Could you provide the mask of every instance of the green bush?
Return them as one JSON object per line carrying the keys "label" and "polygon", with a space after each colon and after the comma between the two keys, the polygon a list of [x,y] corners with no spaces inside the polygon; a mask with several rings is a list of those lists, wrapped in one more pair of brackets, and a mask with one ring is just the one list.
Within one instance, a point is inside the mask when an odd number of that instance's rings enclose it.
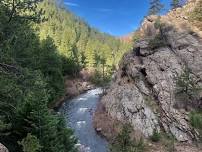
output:
{"label": "green bush", "polygon": [[167,41],[165,40],[164,39],[160,34],[158,34],[153,38],[155,39],[151,39],[149,42],[149,45],[151,49],[156,49],[162,47],[168,46],[169,45]]}
{"label": "green bush", "polygon": [[103,78],[101,73],[100,72],[96,70],[92,77],[91,78],[91,82],[96,85],[99,86],[101,86],[103,82]]}
{"label": "green bush", "polygon": [[132,127],[130,125],[126,124],[125,124],[122,129],[120,133],[116,136],[113,142],[110,147],[110,151],[113,152],[144,152],[145,148],[145,146],[144,142],[142,138],[138,141],[134,140],[131,139]]}
{"label": "green bush", "polygon": [[76,63],[72,58],[67,58],[63,56],[61,57],[62,63],[62,71],[63,75],[66,75],[74,77],[79,75],[80,69],[81,71],[81,66],[77,64]]}
{"label": "green bush", "polygon": [[202,140],[202,112],[200,111],[192,111],[189,116],[190,118],[190,122],[193,127],[198,130],[199,134],[199,138],[201,142]]}
{"label": "green bush", "polygon": [[193,78],[190,73],[190,70],[187,68],[185,68],[184,72],[178,77],[177,78],[176,83],[176,87],[175,94],[177,99],[184,102],[185,106],[185,107],[190,106],[198,108],[200,106],[199,93],[199,91],[202,89],[197,85],[196,81]]}
{"label": "green bush", "polygon": [[154,142],[159,142],[161,138],[161,134],[156,130],[154,130],[152,137],[151,135],[151,140]]}
{"label": "green bush", "polygon": [[23,152],[39,152],[41,148],[40,143],[39,145],[39,141],[36,136],[34,136],[29,133],[28,133],[26,138],[24,138],[21,142],[17,142],[21,145],[22,145],[23,149]]}
{"label": "green bush", "polygon": [[193,22],[193,24],[194,22],[196,26],[200,29],[202,29],[202,22],[201,24],[202,20],[202,0],[200,0],[196,5],[195,10],[194,8],[193,12],[190,13],[189,20]]}
{"label": "green bush", "polygon": [[166,26],[165,24],[161,22],[160,17],[155,21],[154,26],[158,31],[159,29],[159,32],[154,38],[149,41],[149,45],[151,49],[156,49],[160,47],[164,47],[169,45],[168,40],[167,42],[166,31],[169,30],[170,27]]}
{"label": "green bush", "polygon": [[202,0],[200,0],[198,3],[198,4],[194,11],[196,20],[200,21],[201,23],[202,19]]}
{"label": "green bush", "polygon": [[192,126],[198,129],[202,129],[202,113],[194,111],[190,113],[190,121]]}
{"label": "green bush", "polygon": [[135,32],[133,35],[132,40],[134,42],[136,42],[141,39],[140,33],[139,32]]}
{"label": "green bush", "polygon": [[110,73],[106,73],[103,78],[103,73],[97,70],[95,70],[95,72],[93,76],[91,77],[90,81],[94,84],[101,87],[105,86],[111,81],[111,77]]}
{"label": "green bush", "polygon": [[175,141],[175,137],[171,134],[167,133],[163,132],[165,133],[161,133],[161,142],[164,146],[167,152],[174,152],[175,150],[175,145],[174,147]]}

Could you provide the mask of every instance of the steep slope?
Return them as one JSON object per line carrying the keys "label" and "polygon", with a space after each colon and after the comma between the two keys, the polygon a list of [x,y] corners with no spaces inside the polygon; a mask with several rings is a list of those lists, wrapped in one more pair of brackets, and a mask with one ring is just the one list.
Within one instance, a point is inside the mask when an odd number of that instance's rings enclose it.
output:
{"label": "steep slope", "polygon": [[[188,70],[195,85],[201,88],[202,86],[202,43],[200,35],[201,32],[198,28],[188,21],[188,17],[184,15],[188,11],[187,7],[191,11],[196,1],[190,1],[186,6],[170,12],[166,15],[161,17],[153,16],[147,17],[142,24],[139,30],[141,34],[141,40],[137,41],[133,50],[125,54],[121,62],[118,70],[110,87],[106,92],[108,93],[103,96],[101,101],[106,112],[109,118],[118,121],[131,124],[133,128],[136,132],[140,133],[145,137],[151,137],[155,131],[170,133],[179,141],[184,142],[189,142],[199,139],[199,133],[190,125],[189,112],[197,102],[197,107],[201,108],[201,91],[197,92],[198,94],[197,101],[188,101],[190,105],[184,105],[185,98],[183,101],[176,96],[177,84],[178,79],[184,74],[184,71]],[[95,117],[95,127],[102,128],[102,124],[97,121],[100,117],[98,111]]]}
{"label": "steep slope", "polygon": [[[63,84],[62,67],[61,57],[58,53],[57,49],[50,37],[41,41],[36,30],[33,30],[33,25],[37,25],[36,20],[39,21],[37,13],[35,9],[39,1],[37,0],[16,1],[8,0],[1,0],[0,3],[0,72],[0,141],[11,152],[34,151],[53,152],[76,151],[75,145],[77,141],[74,136],[72,130],[66,127],[66,123],[62,116],[48,108],[48,104],[62,95],[64,90]],[[3,149],[2,145],[0,143],[0,151]]]}
{"label": "steep slope", "polygon": [[87,67],[93,67],[96,61],[94,56],[98,55],[104,57],[106,60],[106,64],[111,66],[114,64],[118,64],[122,56],[129,47],[129,43],[123,43],[117,38],[105,33],[103,33],[91,27],[85,22],[83,20],[72,13],[63,5],[56,5],[57,1],[53,0],[45,0],[39,5],[45,12],[43,16],[47,20],[39,25],[39,30],[40,30],[39,34],[42,40],[49,36],[52,38],[60,53],[62,55],[66,57],[73,57],[80,62],[85,59],[85,63]]}

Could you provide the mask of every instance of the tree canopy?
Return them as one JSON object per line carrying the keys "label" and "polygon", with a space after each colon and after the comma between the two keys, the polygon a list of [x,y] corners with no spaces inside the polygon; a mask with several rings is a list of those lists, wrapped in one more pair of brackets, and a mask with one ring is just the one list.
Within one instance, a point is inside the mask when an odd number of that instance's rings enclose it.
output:
{"label": "tree canopy", "polygon": [[174,9],[180,7],[180,0],[172,0],[171,5],[172,8]]}
{"label": "tree canopy", "polygon": [[64,89],[63,85],[62,62],[56,46],[53,42],[52,38],[48,37],[46,39],[40,40],[36,30],[33,27],[39,23],[34,19],[38,18],[37,1],[29,0],[23,0],[17,1],[7,0],[0,2],[0,73],[0,135],[0,141],[8,148],[10,152],[31,152],[28,147],[34,147],[33,151],[46,151],[53,152],[57,151],[61,152],[68,151],[72,152],[76,150],[74,145],[76,141],[72,131],[66,127],[65,121],[56,113],[48,109],[48,103],[56,99],[62,95]]}
{"label": "tree canopy", "polygon": [[39,33],[41,39],[45,39],[48,36],[52,38],[54,42],[58,49],[60,55],[73,59],[78,65],[84,65],[89,68],[94,66],[95,62],[96,62],[94,58],[95,54],[106,57],[106,63],[111,66],[118,63],[122,56],[130,47],[128,43],[123,43],[117,38],[115,38],[105,33],[102,33],[95,29],[90,27],[90,26],[79,18],[74,15],[70,12],[62,5],[57,5],[54,0],[45,0],[40,4],[40,8],[46,8],[44,16],[47,20],[39,25],[40,32]]}

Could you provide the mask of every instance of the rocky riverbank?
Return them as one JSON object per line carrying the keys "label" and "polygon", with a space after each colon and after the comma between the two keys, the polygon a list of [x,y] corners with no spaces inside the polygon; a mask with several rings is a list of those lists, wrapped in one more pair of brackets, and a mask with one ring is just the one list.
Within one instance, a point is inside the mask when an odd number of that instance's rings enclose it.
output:
{"label": "rocky riverbank", "polygon": [[90,81],[94,73],[94,70],[90,70],[84,69],[81,71],[80,71],[79,75],[76,77],[75,78],[71,76],[65,76],[64,79],[65,80],[64,85],[65,89],[64,96],[62,97],[58,100],[54,102],[50,105],[50,108],[54,109],[58,109],[64,102],[65,100],[73,98],[83,93],[84,93],[89,90],[95,89],[95,85]]}
{"label": "rocky riverbank", "polygon": [[65,95],[51,106],[52,108],[57,109],[58,109],[65,100],[70,99],[79,95],[86,92],[86,91],[94,89],[95,87],[92,83],[82,78],[73,78],[65,77]]}

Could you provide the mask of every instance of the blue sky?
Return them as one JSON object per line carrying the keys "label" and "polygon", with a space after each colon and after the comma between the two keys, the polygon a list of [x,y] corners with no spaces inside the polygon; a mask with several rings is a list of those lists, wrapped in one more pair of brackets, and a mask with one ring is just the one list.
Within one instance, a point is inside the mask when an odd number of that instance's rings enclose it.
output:
{"label": "blue sky", "polygon": [[[119,36],[126,35],[131,32],[138,28],[139,25],[144,16],[147,14],[149,6],[149,0],[64,0],[64,2],[65,6],[75,14],[79,16],[85,20],[89,25],[103,32],[105,32],[115,36]],[[162,2],[165,6],[166,11],[169,8],[170,2],[172,0],[162,0]]]}

